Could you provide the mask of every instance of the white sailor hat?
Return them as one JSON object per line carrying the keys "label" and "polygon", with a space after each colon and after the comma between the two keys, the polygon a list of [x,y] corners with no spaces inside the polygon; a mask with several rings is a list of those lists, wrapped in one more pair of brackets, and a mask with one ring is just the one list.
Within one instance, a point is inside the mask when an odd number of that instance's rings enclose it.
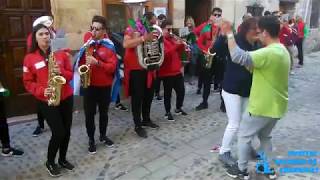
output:
{"label": "white sailor hat", "polygon": [[42,16],[38,18],[33,22],[33,27],[34,27],[39,24],[42,24],[46,26],[46,27],[50,27],[53,23],[53,18],[50,16]]}

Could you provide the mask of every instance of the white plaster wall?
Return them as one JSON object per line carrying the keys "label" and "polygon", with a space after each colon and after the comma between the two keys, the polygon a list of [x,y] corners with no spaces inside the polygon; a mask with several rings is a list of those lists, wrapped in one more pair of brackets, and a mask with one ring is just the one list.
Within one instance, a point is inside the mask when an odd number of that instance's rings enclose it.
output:
{"label": "white plaster wall", "polygon": [[[216,0],[214,4],[215,7],[220,7],[223,11],[223,17],[233,22],[235,21],[237,27],[242,21],[242,17],[246,12],[246,6],[247,6],[257,1],[253,0]],[[259,2],[265,7],[264,10],[275,11],[275,10],[279,10],[279,0],[256,0]]]}
{"label": "white plaster wall", "polygon": [[101,0],[76,0],[76,4],[74,0],[51,0],[51,10],[54,17],[54,24],[56,28],[61,28],[66,32],[66,36],[68,40],[68,45],[71,49],[76,50],[80,48],[83,43],[83,35],[89,28],[91,22],[91,18],[95,15],[102,15],[102,4]]}
{"label": "white plaster wall", "polygon": [[185,0],[174,0],[173,3],[173,27],[176,28],[180,28],[184,27],[185,10]]}

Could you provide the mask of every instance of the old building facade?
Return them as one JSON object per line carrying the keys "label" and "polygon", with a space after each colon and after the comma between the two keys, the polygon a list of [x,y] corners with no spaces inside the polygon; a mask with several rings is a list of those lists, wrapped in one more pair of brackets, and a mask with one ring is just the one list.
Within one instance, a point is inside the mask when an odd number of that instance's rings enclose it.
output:
{"label": "old building facade", "polygon": [[[7,100],[9,116],[27,114],[35,112],[35,101],[29,94],[25,92],[22,82],[22,68],[23,58],[26,52],[26,39],[32,28],[32,23],[34,19],[42,15],[53,15],[56,29],[62,29],[66,32],[66,36],[68,40],[68,45],[72,50],[77,51],[82,44],[83,35],[89,28],[91,19],[93,15],[101,15],[107,17],[111,30],[116,32],[123,31],[130,16],[130,13],[126,5],[120,0],[11,0],[9,1],[1,1],[0,6],[0,20],[2,24],[0,28],[0,81],[11,90],[11,97]],[[280,10],[293,16],[300,15],[305,19],[306,23],[311,29],[310,37],[306,41],[306,51],[319,49],[320,35],[319,28],[320,4],[320,0],[149,0],[145,5],[146,10],[157,13],[164,13],[173,19],[175,28],[180,28],[184,26],[184,19],[186,15],[191,15],[195,20],[196,24],[206,21],[213,7],[219,7],[223,9],[223,17],[239,25],[242,17],[247,11],[248,6],[258,4],[263,7],[263,11],[267,10],[271,11]]]}

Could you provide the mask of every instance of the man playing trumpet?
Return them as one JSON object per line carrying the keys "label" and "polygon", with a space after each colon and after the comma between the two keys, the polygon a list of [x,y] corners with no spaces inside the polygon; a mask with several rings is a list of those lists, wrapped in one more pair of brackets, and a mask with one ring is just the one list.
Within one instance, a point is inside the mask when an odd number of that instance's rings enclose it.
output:
{"label": "man playing trumpet", "polygon": [[171,102],[172,88],[176,93],[176,105],[175,114],[180,115],[188,115],[182,109],[185,93],[184,78],[181,70],[183,66],[180,57],[181,52],[185,51],[185,49],[188,45],[182,39],[172,35],[172,21],[169,19],[167,19],[162,22],[161,27],[163,30],[164,39],[165,55],[164,63],[161,67],[158,72],[159,76],[163,81],[164,89],[164,103],[166,112],[165,117],[169,121],[175,121],[171,113]]}

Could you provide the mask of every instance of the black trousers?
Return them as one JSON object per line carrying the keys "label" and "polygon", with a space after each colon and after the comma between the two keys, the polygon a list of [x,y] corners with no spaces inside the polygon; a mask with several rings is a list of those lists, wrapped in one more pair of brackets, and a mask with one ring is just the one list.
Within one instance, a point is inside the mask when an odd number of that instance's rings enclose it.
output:
{"label": "black trousers", "polygon": [[49,163],[53,163],[55,162],[55,158],[58,151],[59,149],[59,160],[66,160],[66,156],[68,148],[70,137],[70,131],[72,123],[73,100],[73,96],[71,96],[66,99],[60,102],[60,105],[55,107],[56,106],[48,106],[46,102],[39,102],[40,104],[40,109],[43,114],[52,133],[52,134],[51,138],[49,142],[47,158]]}
{"label": "black trousers", "polygon": [[214,61],[213,61],[214,83],[214,89],[222,88],[222,83],[224,75],[225,69],[225,59],[224,59],[220,57],[215,57]]}
{"label": "black trousers", "polygon": [[[199,79],[198,84],[198,88],[202,86],[203,85],[203,103],[207,104],[207,103],[211,88],[211,83],[214,73],[214,67],[212,64],[211,68],[206,68],[205,65],[206,62],[204,57],[202,54],[201,60],[202,58],[201,64],[202,62],[200,69]],[[200,85],[201,83],[202,85]]]}
{"label": "black trousers", "polygon": [[208,102],[208,98],[210,94],[211,87],[211,83],[213,75],[212,69],[203,69],[202,73],[201,73],[203,85],[203,103],[207,104]]}
{"label": "black trousers", "polygon": [[120,95],[119,93],[116,100],[116,104],[119,104],[121,102],[120,99]]}
{"label": "black trousers", "polygon": [[198,80],[198,85],[197,85],[199,90],[201,90],[203,86],[203,82],[202,69],[199,73]]}
{"label": "black trousers", "polygon": [[204,79],[203,81],[204,77],[203,70],[205,69],[204,67],[205,59],[203,55],[204,54],[200,54],[198,59],[197,60],[196,68],[197,70],[196,69],[198,76],[198,89],[201,90],[204,84],[203,83]]}
{"label": "black trousers", "polygon": [[93,87],[91,86],[84,90],[84,105],[85,119],[87,132],[89,139],[89,141],[94,141],[95,127],[95,117],[97,105],[99,108],[99,123],[100,137],[105,137],[108,123],[108,111],[111,98],[111,86],[105,87]]}
{"label": "black trousers", "polygon": [[155,80],[154,85],[154,87],[155,95],[159,95],[160,91],[161,81],[161,79],[157,77]]}
{"label": "black trousers", "polygon": [[4,100],[0,98],[0,139],[2,144],[2,148],[10,148],[10,142],[9,131],[7,122],[6,113],[5,104]]}
{"label": "black trousers", "polygon": [[42,128],[43,130],[44,126],[44,116],[40,109],[40,101],[38,101],[37,104],[37,114],[38,126]]}
{"label": "black trousers", "polygon": [[299,64],[302,65],[303,65],[304,61],[303,52],[303,38],[299,38],[296,43],[297,48],[298,50],[298,54]]}
{"label": "black trousers", "polygon": [[142,116],[143,121],[150,121],[150,111],[153,98],[154,90],[154,81],[152,84],[151,88],[147,88],[147,73],[149,73],[145,70],[134,70],[130,72],[130,88],[131,102],[133,118],[136,127],[142,126],[141,125],[141,114]]}
{"label": "black trousers", "polygon": [[181,73],[179,75],[167,77],[162,78],[164,86],[164,104],[166,112],[169,113],[171,109],[171,103],[172,89],[174,89],[176,93],[176,109],[180,109],[183,105],[183,104],[185,93],[184,79]]}

